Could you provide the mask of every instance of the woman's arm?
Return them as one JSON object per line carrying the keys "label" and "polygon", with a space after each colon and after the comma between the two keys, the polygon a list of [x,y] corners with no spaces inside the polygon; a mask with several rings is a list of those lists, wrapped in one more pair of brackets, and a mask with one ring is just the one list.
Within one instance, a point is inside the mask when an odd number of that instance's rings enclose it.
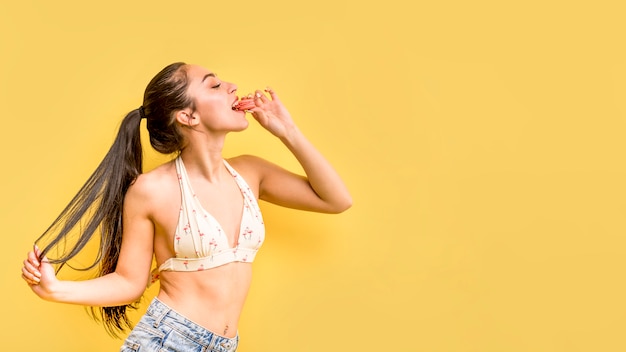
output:
{"label": "woman's arm", "polygon": [[128,304],[136,301],[143,293],[148,282],[153,250],[153,225],[148,215],[148,194],[140,176],[135,184],[130,187],[125,198],[123,221],[124,233],[122,237],[121,251],[115,272],[93,279],[81,281],[57,280],[53,266],[44,259],[42,263],[38,259],[40,253],[38,247],[29,253],[24,263],[22,276],[36,294],[43,299],[55,302],[77,304],[91,306],[116,306]]}
{"label": "woman's arm", "polygon": [[261,159],[254,159],[257,168],[260,172],[260,179],[259,198],[280,205],[305,210],[329,213],[339,213],[349,208],[352,204],[352,200],[348,190],[338,174],[326,159],[299,130],[293,121],[289,113],[273,90],[268,89],[271,99],[267,98],[262,92],[257,91],[255,95],[255,102],[257,107],[252,110],[255,118],[261,125],[281,140],[297,159],[305,172],[306,177],[299,176]]}

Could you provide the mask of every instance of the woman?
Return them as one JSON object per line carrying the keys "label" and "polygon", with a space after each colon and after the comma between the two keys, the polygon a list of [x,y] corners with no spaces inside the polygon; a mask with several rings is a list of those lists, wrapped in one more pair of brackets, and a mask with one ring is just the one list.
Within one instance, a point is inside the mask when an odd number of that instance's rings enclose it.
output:
{"label": "woman", "polygon": [[[212,72],[199,66],[176,63],[166,67],[153,78],[146,88],[143,105],[125,116],[113,146],[89,180],[41,238],[52,238],[44,248],[34,247],[24,262],[22,277],[36,294],[45,300],[99,307],[106,329],[114,335],[131,326],[125,311],[139,300],[150,280],[160,279],[160,289],[144,315],[125,341],[121,351],[235,351],[238,343],[237,325],[251,281],[251,263],[264,238],[264,226],[256,199],[292,208],[325,213],[339,213],[350,207],[352,200],[343,182],[328,162],[301,133],[274,91],[256,91],[253,98],[254,104],[239,112],[236,85],[222,80]],[[258,123],[283,142],[301,164],[306,176],[296,175],[258,157],[244,155],[224,160],[222,153],[227,133],[241,131],[247,128],[246,112],[250,112]],[[57,279],[52,264],[64,264],[79,252],[98,229],[100,235],[100,252],[95,264],[101,266],[98,278],[82,281],[64,281]],[[151,145],[162,154],[178,153],[177,158],[143,174],[139,126],[145,116]],[[88,223],[82,227],[78,242],[59,257],[47,259],[46,254],[63,242],[74,227],[86,218]],[[149,273],[154,255],[158,267],[151,278]]]}

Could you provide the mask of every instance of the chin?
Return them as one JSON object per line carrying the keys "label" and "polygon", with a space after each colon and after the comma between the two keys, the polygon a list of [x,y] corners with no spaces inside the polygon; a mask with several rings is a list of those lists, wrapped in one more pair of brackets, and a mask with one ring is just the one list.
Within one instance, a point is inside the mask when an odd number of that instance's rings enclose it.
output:
{"label": "chin", "polygon": [[249,122],[246,120],[244,120],[244,124],[243,122],[240,126],[235,127],[234,131],[237,132],[243,131],[247,129],[249,125]]}
{"label": "chin", "polygon": [[228,125],[230,125],[230,130],[234,132],[238,132],[247,129],[249,125],[249,121],[246,117],[246,113],[242,111],[232,111],[236,113],[235,114],[235,115],[231,117],[229,122]]}

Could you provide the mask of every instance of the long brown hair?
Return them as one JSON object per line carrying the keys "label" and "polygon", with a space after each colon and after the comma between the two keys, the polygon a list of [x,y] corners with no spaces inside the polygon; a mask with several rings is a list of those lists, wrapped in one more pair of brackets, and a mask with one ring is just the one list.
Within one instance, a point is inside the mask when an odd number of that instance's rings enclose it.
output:
{"label": "long brown hair", "polygon": [[[59,254],[54,258],[47,259],[51,264],[58,264],[57,272],[81,251],[96,234],[100,234],[98,251],[93,263],[76,270],[89,270],[98,266],[98,277],[114,272],[118,261],[123,234],[122,215],[125,194],[138,175],[142,173],[142,149],[140,135],[140,126],[142,117],[146,118],[150,141],[153,148],[161,153],[168,154],[181,151],[184,141],[174,117],[176,111],[192,106],[192,102],[187,93],[188,82],[185,63],[179,62],[168,65],[155,76],[146,87],[142,107],[129,112],[122,121],[116,139],[102,161],[78,192],[60,214],[36,241],[42,248],[41,257],[52,252]],[[91,314],[94,319],[102,321],[107,332],[114,336],[131,328],[132,324],[127,315],[127,308],[136,309],[135,303],[129,305],[106,307],[91,307]],[[74,230],[79,232],[72,244],[66,245]]]}

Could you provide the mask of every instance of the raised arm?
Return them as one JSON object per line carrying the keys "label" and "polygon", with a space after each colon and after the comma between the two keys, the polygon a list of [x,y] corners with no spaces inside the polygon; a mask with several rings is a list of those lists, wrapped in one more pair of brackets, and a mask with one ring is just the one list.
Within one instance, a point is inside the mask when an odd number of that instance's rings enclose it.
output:
{"label": "raised arm", "polygon": [[269,98],[261,91],[255,91],[255,102],[257,107],[252,110],[253,117],[266,129],[281,140],[297,159],[305,172],[305,177],[294,174],[268,162],[258,159],[254,161],[260,173],[260,179],[259,198],[280,205],[298,209],[328,213],[339,213],[349,208],[352,204],[352,199],[346,186],[338,174],[327,160],[313,145],[298,128],[275,92],[268,88]]}
{"label": "raised arm", "polygon": [[55,302],[77,304],[89,306],[118,306],[135,302],[144,292],[149,276],[150,267],[152,262],[153,240],[154,231],[152,222],[148,216],[148,195],[144,186],[139,179],[127,192],[124,205],[123,225],[124,233],[122,237],[121,251],[115,272],[97,278],[80,281],[57,280],[53,266],[46,262],[45,258],[41,263],[38,259],[40,252],[37,247],[29,252],[24,264],[22,276],[36,294],[43,299]]}

